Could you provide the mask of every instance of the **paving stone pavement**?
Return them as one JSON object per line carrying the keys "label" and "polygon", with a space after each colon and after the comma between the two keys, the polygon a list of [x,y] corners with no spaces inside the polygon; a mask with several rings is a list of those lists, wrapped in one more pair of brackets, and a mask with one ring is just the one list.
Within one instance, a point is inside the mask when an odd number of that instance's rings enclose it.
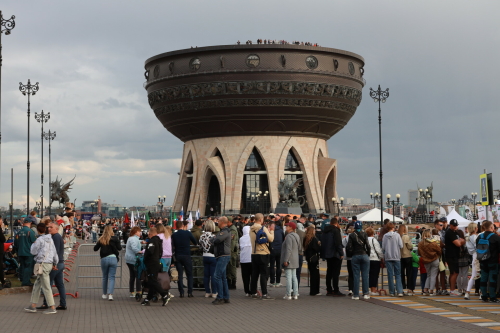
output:
{"label": "paving stone pavement", "polygon": [[[160,303],[154,303],[149,307],[144,307],[130,297],[127,289],[115,289],[114,301],[102,300],[100,289],[82,289],[89,286],[100,287],[101,280],[97,278],[81,280],[78,299],[68,297],[68,310],[52,315],[44,315],[40,313],[26,313],[22,309],[29,304],[30,294],[24,294],[0,296],[0,317],[3,332],[73,332],[99,332],[114,333],[167,331],[178,332],[212,331],[223,332],[254,332],[258,331],[275,332],[317,332],[321,331],[352,332],[370,331],[379,332],[421,332],[424,326],[426,333],[436,332],[486,332],[485,328],[451,319],[425,313],[379,300],[355,301],[347,297],[338,298],[321,296],[308,296],[308,287],[303,286],[298,300],[282,300],[286,288],[270,288],[269,293],[277,299],[270,301],[249,299],[243,294],[239,272],[238,290],[230,291],[231,303],[218,306],[211,305],[212,299],[203,297],[204,291],[194,291],[194,298],[179,298],[175,284],[172,293],[176,296],[163,308]],[[76,292],[76,267],[73,266],[66,288],[69,293]],[[99,257],[81,257],[80,263],[86,265],[99,264]],[[89,275],[100,272],[98,268],[87,267],[80,270],[80,275]],[[128,270],[124,269],[122,286],[128,286]],[[81,251],[86,254],[92,253],[90,248]],[[307,280],[303,278],[301,282],[304,286]]]}

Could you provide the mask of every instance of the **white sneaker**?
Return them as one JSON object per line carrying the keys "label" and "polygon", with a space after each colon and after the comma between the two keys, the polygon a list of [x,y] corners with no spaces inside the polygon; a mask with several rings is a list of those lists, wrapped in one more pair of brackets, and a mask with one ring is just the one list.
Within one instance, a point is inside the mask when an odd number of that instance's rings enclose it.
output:
{"label": "white sneaker", "polygon": [[380,296],[380,293],[376,292],[370,292],[370,295],[373,296]]}
{"label": "white sneaker", "polygon": [[404,295],[403,293],[400,293],[396,296],[401,297],[405,296]]}
{"label": "white sneaker", "polygon": [[108,297],[109,301],[113,301],[113,295],[111,294],[108,295],[109,299]]}
{"label": "white sneaker", "polygon": [[464,298],[466,300],[470,300],[470,293],[468,292],[466,292]]}
{"label": "white sneaker", "polygon": [[450,296],[456,296],[454,297],[461,296],[461,293],[456,289],[450,292]]}
{"label": "white sneaker", "polygon": [[351,290],[349,290],[348,295],[348,296],[352,296],[353,294]]}
{"label": "white sneaker", "polygon": [[216,294],[212,294],[212,298],[217,298],[217,294],[219,293],[214,293]]}
{"label": "white sneaker", "polygon": [[286,295],[282,298],[285,300],[290,300],[293,298],[290,296]]}
{"label": "white sneaker", "polygon": [[355,300],[359,300],[359,297],[353,296],[352,295],[352,299]]}
{"label": "white sneaker", "polygon": [[276,283],[275,286],[276,288],[284,286],[280,283]]}
{"label": "white sneaker", "polygon": [[108,298],[106,294],[103,294],[102,297],[102,299],[107,299]]}
{"label": "white sneaker", "polygon": [[298,295],[295,295],[293,296],[292,297],[293,300],[298,300]]}
{"label": "white sneaker", "polygon": [[131,298],[135,298],[135,294],[137,294],[135,292],[131,292],[130,295]]}
{"label": "white sneaker", "polygon": [[250,297],[252,295],[248,293],[247,294],[246,292],[245,297]]}
{"label": "white sneaker", "polygon": [[366,300],[370,299],[370,295],[366,294],[368,295],[364,295],[363,298]]}
{"label": "white sneaker", "polygon": [[212,296],[212,294],[210,293],[206,293],[205,296],[205,298],[208,298]]}

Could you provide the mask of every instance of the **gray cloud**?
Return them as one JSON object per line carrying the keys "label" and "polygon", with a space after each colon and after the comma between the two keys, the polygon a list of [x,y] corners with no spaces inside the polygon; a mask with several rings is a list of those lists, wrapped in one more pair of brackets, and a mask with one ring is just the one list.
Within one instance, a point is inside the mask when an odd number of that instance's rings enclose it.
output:
{"label": "gray cloud", "polygon": [[[345,197],[359,197],[369,203],[369,192],[378,191],[378,139],[377,106],[368,96],[369,87],[390,87],[390,96],[382,111],[384,182],[384,192],[405,194],[408,189],[434,182],[436,200],[445,200],[478,190],[478,175],[485,168],[497,175],[500,171],[497,161],[497,80],[500,70],[495,65],[500,55],[498,11],[500,3],[492,1],[425,1],[413,2],[387,1],[304,1],[273,2],[256,0],[250,5],[237,1],[92,1],[81,3],[53,0],[49,4],[30,0],[2,4],[4,16],[16,15],[16,27],[10,36],[3,36],[2,99],[2,160],[0,206],[9,202],[10,167],[15,167],[15,202],[24,200],[26,183],[26,99],[18,90],[18,82],[40,82],[40,91],[32,100],[32,112],[51,112],[52,117],[45,128],[57,131],[57,137],[53,144],[53,174],[68,178],[77,172],[77,179],[71,197],[78,201],[98,197],[126,205],[154,203],[157,195],[165,195],[172,201],[176,189],[178,166],[183,144],[163,128],[148,105],[143,83],[144,61],[155,54],[195,46],[231,44],[239,40],[265,38],[309,41],[358,53],[364,57],[367,83],[362,102],[349,124],[328,142],[330,156],[338,160],[338,192]],[[40,150],[40,126],[31,118],[32,173],[31,195],[39,196]],[[46,178],[48,165],[46,144],[45,149]]]}

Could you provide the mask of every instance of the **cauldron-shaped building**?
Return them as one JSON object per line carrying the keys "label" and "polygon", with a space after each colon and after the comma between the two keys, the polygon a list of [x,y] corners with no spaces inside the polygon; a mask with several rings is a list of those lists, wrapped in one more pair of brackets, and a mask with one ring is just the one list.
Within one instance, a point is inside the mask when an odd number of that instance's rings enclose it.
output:
{"label": "cauldron-shaped building", "polygon": [[337,196],[336,187],[337,161],[328,157],[327,140],[343,128],[354,114],[362,98],[364,58],[354,53],[325,47],[273,44],[200,47],[164,53],[148,59],[145,64],[146,88],[150,105],[165,128],[185,143],[179,179],[173,207],[176,212],[183,207],[185,212],[200,210],[201,215],[272,212],[279,201],[278,185],[281,179],[295,180],[299,178],[304,179],[296,191],[304,213],[318,213],[333,210],[332,198]]}

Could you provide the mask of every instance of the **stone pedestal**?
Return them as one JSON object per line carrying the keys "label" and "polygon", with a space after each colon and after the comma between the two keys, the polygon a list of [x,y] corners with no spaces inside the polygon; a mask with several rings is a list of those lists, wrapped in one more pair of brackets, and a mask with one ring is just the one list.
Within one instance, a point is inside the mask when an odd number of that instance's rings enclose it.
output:
{"label": "stone pedestal", "polygon": [[293,203],[289,205],[285,203],[277,203],[277,205],[274,212],[277,214],[281,214],[298,215],[302,214],[302,210],[299,204],[297,203]]}

